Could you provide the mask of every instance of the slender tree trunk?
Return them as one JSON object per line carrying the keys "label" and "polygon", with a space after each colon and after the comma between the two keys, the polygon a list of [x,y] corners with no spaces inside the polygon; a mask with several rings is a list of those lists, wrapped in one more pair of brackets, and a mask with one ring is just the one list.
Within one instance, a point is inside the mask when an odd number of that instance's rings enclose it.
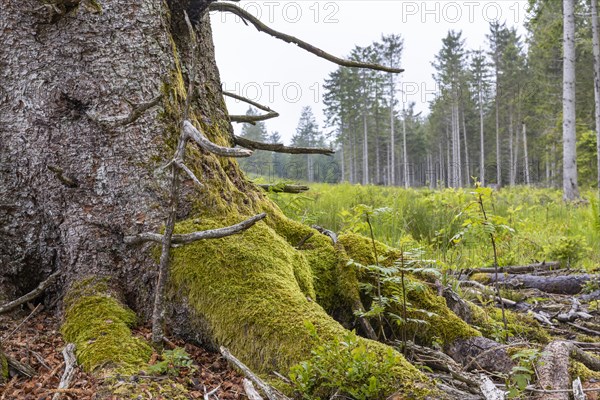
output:
{"label": "slender tree trunk", "polygon": [[[501,168],[502,160],[501,146],[500,133],[500,118],[499,101],[499,97],[496,93],[495,115],[496,145],[496,168],[497,174],[496,178],[498,187],[502,186],[502,166]],[[496,92],[498,92],[498,84],[496,84]]]}
{"label": "slender tree trunk", "polygon": [[390,74],[390,90],[391,94],[390,105],[390,151],[391,158],[388,164],[388,169],[390,176],[390,185],[392,186],[396,185],[395,164],[395,117],[394,113],[395,95],[395,91],[394,78]]}
{"label": "slender tree trunk", "polygon": [[368,138],[368,129],[367,118],[366,114],[363,114],[363,172],[363,184],[368,186],[369,182],[369,159]]}
{"label": "slender tree trunk", "polygon": [[480,180],[482,185],[485,186],[485,148],[484,125],[483,98],[482,88],[481,86],[481,82],[479,82],[478,89],[479,110],[480,122]]}
{"label": "slender tree trunk", "polygon": [[508,130],[509,142],[509,186],[515,186],[515,175],[516,171],[515,171],[514,148],[514,131],[513,133],[514,128],[512,107],[509,107],[509,126]]}
{"label": "slender tree trunk", "polygon": [[528,150],[527,137],[527,126],[525,122],[523,122],[522,127],[523,146],[524,154],[524,163],[525,181],[526,185],[530,185],[531,183],[530,175],[529,162]]}
{"label": "slender tree trunk", "polygon": [[466,125],[466,121],[464,109],[463,108],[462,116],[463,138],[464,143],[465,165],[466,172],[465,181],[465,186],[470,186],[471,173],[470,168],[470,161],[468,147],[468,142]]}
{"label": "slender tree trunk", "polygon": [[597,140],[597,180],[599,195],[600,193],[600,31],[598,19],[598,9],[597,0],[591,0],[592,16],[593,44],[594,66],[595,112],[596,136]]}
{"label": "slender tree trunk", "polygon": [[410,186],[409,171],[408,157],[407,148],[407,141],[406,118],[406,111],[403,107],[403,117],[402,121],[403,137],[403,165],[404,183],[404,187],[407,188]]}
{"label": "slender tree trunk", "polygon": [[563,93],[563,197],[565,201],[572,201],[579,198],[577,165],[576,160],[576,128],[575,121],[576,117],[575,102],[575,70],[576,62],[575,39],[575,7],[574,0],[563,0],[564,20],[564,47]]}

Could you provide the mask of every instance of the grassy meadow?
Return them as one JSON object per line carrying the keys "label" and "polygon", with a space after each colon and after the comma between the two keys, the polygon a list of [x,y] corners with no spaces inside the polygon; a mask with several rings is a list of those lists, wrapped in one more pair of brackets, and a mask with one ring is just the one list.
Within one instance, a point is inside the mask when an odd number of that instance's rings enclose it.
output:
{"label": "grassy meadow", "polygon": [[576,204],[565,204],[559,190],[527,187],[503,188],[497,191],[485,188],[447,189],[441,190],[411,189],[343,184],[310,184],[310,191],[300,195],[269,193],[289,217],[310,225],[315,224],[336,232],[352,231],[370,236],[369,220],[375,239],[408,252],[419,249],[419,254],[444,269],[456,269],[494,265],[494,254],[490,237],[495,237],[499,266],[518,265],[544,261],[560,261],[569,266],[590,271],[600,267],[600,218],[596,191],[582,192],[583,200]]}

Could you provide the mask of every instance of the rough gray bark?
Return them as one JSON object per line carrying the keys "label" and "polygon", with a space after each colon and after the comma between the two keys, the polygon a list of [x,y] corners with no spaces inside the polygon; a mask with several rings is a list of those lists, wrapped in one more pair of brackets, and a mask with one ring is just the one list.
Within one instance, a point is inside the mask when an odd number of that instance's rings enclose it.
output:
{"label": "rough gray bark", "polygon": [[564,29],[563,50],[564,48],[563,67],[563,197],[565,201],[572,201],[579,198],[577,165],[576,164],[576,136],[575,87],[575,67],[576,63],[575,40],[575,9],[574,0],[563,0],[564,18]]}
{"label": "rough gray bark", "polygon": [[[130,102],[140,104],[150,101],[160,94],[176,69],[173,45],[177,47],[181,63],[187,65],[186,29],[182,12],[189,7],[189,1],[145,1],[136,6],[114,0],[102,1],[102,13],[94,13],[82,5],[48,23],[48,17],[35,0],[18,2],[0,0],[0,41],[6,51],[0,52],[0,239],[0,292],[6,291],[11,299],[29,291],[56,270],[62,271],[57,286],[62,289],[80,277],[91,275],[108,276],[119,282],[135,309],[147,315],[155,279],[156,263],[150,252],[125,244],[122,237],[157,230],[164,223],[167,201],[165,165],[173,153],[167,122],[161,116],[162,104],[148,109],[128,125],[106,123],[111,117],[131,114]],[[197,25],[200,40],[197,52],[194,101],[204,124],[214,128],[208,136],[221,132],[231,133],[222,96],[208,19],[204,17]],[[233,186],[252,194],[235,165],[224,169],[217,163],[203,166],[204,158],[197,156],[196,167],[208,185],[229,180]],[[192,185],[186,185],[177,218],[185,217],[191,208],[189,195],[193,195],[210,210],[211,202]],[[54,165],[77,184],[69,186],[51,170]]]}

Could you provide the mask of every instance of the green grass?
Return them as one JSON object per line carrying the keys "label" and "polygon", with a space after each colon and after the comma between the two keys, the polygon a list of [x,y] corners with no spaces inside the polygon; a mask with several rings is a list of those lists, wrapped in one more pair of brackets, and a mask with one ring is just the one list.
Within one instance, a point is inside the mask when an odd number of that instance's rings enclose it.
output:
{"label": "green grass", "polygon": [[[311,184],[311,190],[303,195],[269,194],[289,217],[308,224],[316,224],[337,232],[350,231],[368,235],[368,228],[365,224],[360,205],[365,205],[375,210],[372,220],[376,238],[393,247],[408,249],[419,247],[425,250],[425,256],[440,261],[450,268],[465,268],[492,265],[493,259],[488,235],[468,232],[459,240],[452,240],[456,235],[465,230],[465,221],[481,211],[470,205],[474,199],[473,189],[450,189],[440,190],[395,188],[344,184]],[[486,211],[515,231],[511,233],[497,233],[500,265],[514,265],[546,260],[551,261],[549,257],[562,257],[573,267],[579,267],[589,270],[600,267],[600,231],[598,209],[589,202],[598,196],[594,191],[583,192],[584,201],[576,205],[563,203],[561,191],[527,187],[502,188],[486,200]],[[573,250],[579,257],[570,258]]]}

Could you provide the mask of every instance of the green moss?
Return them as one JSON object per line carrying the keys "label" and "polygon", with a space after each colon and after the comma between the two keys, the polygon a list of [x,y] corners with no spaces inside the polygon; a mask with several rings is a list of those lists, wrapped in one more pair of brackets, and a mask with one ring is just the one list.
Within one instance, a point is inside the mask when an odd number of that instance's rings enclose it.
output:
{"label": "green moss", "polygon": [[8,377],[9,370],[8,369],[8,363],[7,358],[6,358],[3,353],[0,345],[0,384],[1,384],[7,381]]}
{"label": "green moss", "polygon": [[104,385],[99,392],[99,398],[109,398],[128,399],[135,400],[148,398],[153,399],[186,400],[191,398],[188,390],[181,384],[174,381],[167,381],[163,380],[159,382],[143,379],[139,383],[133,382],[127,377],[122,377],[118,379],[111,378],[108,382],[104,381]]}
{"label": "green moss", "polygon": [[[86,284],[79,283],[67,296],[65,318],[62,330],[65,340],[75,344],[78,361],[86,371],[93,371],[100,367],[116,368],[120,371],[135,371],[148,362],[152,352],[151,348],[142,340],[133,336],[130,329],[137,319],[135,314],[123,305],[107,291],[102,290],[103,284],[96,286],[90,283]],[[83,296],[76,295],[84,292]]]}
{"label": "green moss", "polygon": [[586,382],[592,380],[596,381],[600,380],[600,372],[594,371],[591,370],[581,363],[573,360],[571,360],[571,364],[569,370],[572,379],[578,377],[583,381],[581,382]]}
{"label": "green moss", "polygon": [[[290,224],[278,226],[278,220],[270,221],[260,222],[245,232],[228,238],[197,242],[188,246],[174,249],[171,287],[172,295],[185,297],[198,314],[206,319],[211,329],[210,335],[218,344],[226,347],[251,368],[262,373],[269,373],[274,370],[286,373],[289,367],[310,357],[311,350],[315,344],[305,328],[305,322],[310,321],[314,325],[323,340],[341,337],[346,333],[345,329],[330,317],[319,304],[307,297],[306,292],[310,292],[310,276],[315,269],[318,257],[314,257],[315,268],[311,266],[306,255],[289,244],[304,238],[305,228]],[[238,222],[245,217],[237,215],[231,215],[226,218],[206,218],[200,223],[196,220],[179,223],[175,229],[179,233],[223,226]],[[398,387],[417,385],[425,380],[424,376],[401,357],[399,363]],[[374,352],[390,350],[387,346],[367,341]],[[314,250],[325,251],[325,246],[320,247],[320,241],[315,234]],[[329,254],[336,254],[331,244]]]}
{"label": "green moss", "polygon": [[[505,315],[510,336],[517,336],[539,344],[545,344],[550,342],[551,337],[531,315],[518,313],[509,310],[505,310]],[[498,333],[504,329],[502,314],[502,309],[495,307],[491,307],[481,308],[469,302],[473,317],[473,325],[477,326],[485,337],[495,338],[504,336]]]}

